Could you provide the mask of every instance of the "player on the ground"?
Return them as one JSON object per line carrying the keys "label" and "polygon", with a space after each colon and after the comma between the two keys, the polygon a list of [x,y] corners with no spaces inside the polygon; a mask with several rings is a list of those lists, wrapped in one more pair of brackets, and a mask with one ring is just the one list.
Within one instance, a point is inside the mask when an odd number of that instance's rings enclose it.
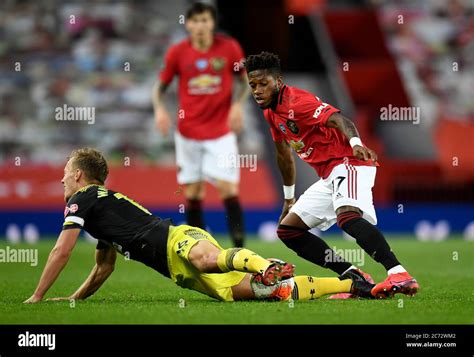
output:
{"label": "player on the ground", "polygon": [[[187,224],[205,229],[202,211],[202,201],[204,197],[205,181],[209,180],[217,189],[225,207],[229,232],[235,247],[241,247],[244,243],[244,226],[242,212],[238,196],[239,166],[231,163],[238,162],[238,149],[236,135],[242,128],[242,104],[249,93],[242,65],[244,54],[238,42],[230,37],[214,33],[216,14],[215,8],[208,4],[194,3],[187,13],[185,25],[190,37],[170,47],[165,56],[164,64],[159,76],[159,82],[153,87],[153,103],[157,128],[164,135],[168,135],[171,121],[163,99],[165,91],[175,76],[179,76],[178,90],[179,106],[177,117],[177,131],[175,135],[176,158],[178,170],[177,175],[178,183],[184,186],[184,194],[187,201],[186,208]],[[233,76],[238,76],[238,88],[232,99]]]}
{"label": "player on the ground", "polygon": [[[352,121],[340,114],[340,110],[324,102],[309,92],[283,84],[279,56],[263,51],[261,54],[247,57],[245,65],[252,94],[270,126],[271,133],[277,150],[277,161],[283,178],[285,198],[284,205],[278,229],[278,235],[282,242],[303,258],[341,274],[350,271],[364,275],[360,270],[336,255],[322,239],[307,231],[315,226],[324,231],[337,222],[338,226],[355,239],[368,255],[384,266],[388,273],[387,279],[373,288],[373,295],[379,297],[398,292],[410,295],[415,294],[420,286],[402,266],[390,248],[382,233],[376,227],[377,220],[372,200],[372,188],[375,182],[377,157],[374,151],[364,146]],[[294,191],[296,171],[291,149],[295,150],[299,157],[313,167],[321,179],[314,184],[295,202]],[[329,251],[330,256],[338,259],[327,259]]]}
{"label": "player on the ground", "polygon": [[107,163],[101,153],[94,149],[85,148],[73,151],[65,167],[63,181],[66,205],[63,229],[48,259],[35,292],[25,303],[35,303],[41,301],[67,263],[82,228],[99,240],[96,249],[96,263],[87,279],[70,297],[51,300],[84,299],[95,293],[114,270],[117,251],[129,258],[143,263],[171,279],[181,287],[195,290],[214,298],[225,301],[248,299],[300,299],[312,299],[329,293],[350,292],[361,297],[369,297],[373,285],[350,274],[339,278],[316,278],[308,276],[292,277],[294,266],[279,260],[268,260],[247,249],[241,248],[222,249],[214,238],[204,230],[186,225],[173,226],[170,220],[164,220],[153,215],[143,206],[120,193],[107,189],[104,185],[108,172]]}

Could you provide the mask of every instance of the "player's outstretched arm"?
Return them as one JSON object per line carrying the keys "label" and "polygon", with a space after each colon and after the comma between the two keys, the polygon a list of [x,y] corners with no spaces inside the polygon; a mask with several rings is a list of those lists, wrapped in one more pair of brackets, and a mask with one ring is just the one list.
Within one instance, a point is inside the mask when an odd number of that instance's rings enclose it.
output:
{"label": "player's outstretched arm", "polygon": [[326,127],[336,128],[340,130],[348,139],[353,149],[353,155],[359,159],[366,161],[369,159],[373,160],[374,162],[377,161],[377,157],[376,153],[372,150],[364,146],[363,145],[360,139],[358,131],[353,122],[339,113],[333,113],[328,119],[326,123]]}
{"label": "player's outstretched arm", "polygon": [[295,183],[296,177],[296,169],[294,160],[291,148],[284,140],[280,142],[275,142],[276,151],[277,155],[277,162],[283,181],[285,197],[284,205],[282,211],[279,222],[287,215],[290,208],[295,203],[294,192]]}
{"label": "player's outstretched arm", "polygon": [[36,303],[42,300],[43,297],[56,280],[60,273],[66,265],[68,261],[77,240],[77,238],[80,232],[80,229],[71,229],[67,230],[63,230],[60,235],[55,245],[51,251],[37,287],[33,295],[23,303]]}
{"label": "player's outstretched arm", "polygon": [[116,258],[116,250],[112,247],[107,247],[103,249],[97,249],[95,254],[96,264],[92,270],[88,277],[75,293],[74,293],[69,297],[61,298],[55,298],[47,299],[53,301],[77,299],[85,299],[95,293],[103,284],[112,273],[114,270]]}

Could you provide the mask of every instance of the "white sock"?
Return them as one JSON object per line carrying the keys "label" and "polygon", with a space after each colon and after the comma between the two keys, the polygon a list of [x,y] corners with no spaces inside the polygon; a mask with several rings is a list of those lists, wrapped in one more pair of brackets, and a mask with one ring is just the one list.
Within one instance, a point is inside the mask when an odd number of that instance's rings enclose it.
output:
{"label": "white sock", "polygon": [[392,268],[387,271],[388,275],[393,274],[402,273],[407,271],[400,265],[398,265]]}
{"label": "white sock", "polygon": [[349,271],[349,270],[354,269],[359,269],[355,266],[353,265],[345,271],[344,272],[344,273],[340,275],[342,275]]}

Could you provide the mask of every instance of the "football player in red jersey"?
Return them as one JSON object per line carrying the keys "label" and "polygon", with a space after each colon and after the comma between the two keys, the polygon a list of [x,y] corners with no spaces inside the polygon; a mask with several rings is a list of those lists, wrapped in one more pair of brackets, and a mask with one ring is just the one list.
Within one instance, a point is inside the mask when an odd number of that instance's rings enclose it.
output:
{"label": "football player in red jersey", "polygon": [[[178,171],[178,183],[184,186],[184,194],[187,201],[186,212],[188,225],[205,228],[201,204],[204,194],[205,181],[210,180],[217,188],[225,206],[229,230],[235,246],[240,248],[244,242],[244,227],[241,207],[238,196],[239,168],[235,163],[239,161],[236,134],[242,130],[242,104],[249,94],[247,83],[242,65],[244,54],[238,42],[230,37],[214,33],[216,11],[211,5],[196,3],[187,11],[185,24],[190,37],[172,46],[167,50],[158,81],[153,89],[153,98],[156,126],[163,135],[167,135],[171,125],[170,117],[164,105],[163,96],[167,88],[175,76],[179,77],[178,89],[179,105],[175,142]],[[232,99],[233,80],[235,75],[239,78],[240,84],[239,88]]]}
{"label": "football player in red jersey", "polygon": [[[283,84],[279,57],[275,54],[263,52],[258,55],[252,55],[246,58],[245,65],[252,94],[256,102],[263,111],[277,149],[277,160],[283,179],[285,200],[278,230],[278,235],[282,242],[303,258],[341,274],[349,273],[369,276],[336,255],[322,239],[310,233],[309,228],[317,227],[324,231],[337,222],[339,227],[354,238],[370,257],[384,266],[388,273],[388,279],[372,288],[372,294],[377,297],[383,297],[399,292],[409,295],[414,295],[419,287],[418,283],[402,266],[390,248],[382,233],[376,227],[377,220],[372,200],[372,188],[376,177],[377,156],[374,151],[364,146],[352,121],[340,114],[340,110],[324,102],[309,92]],[[299,157],[313,167],[321,179],[307,189],[296,202],[294,196],[295,166],[291,152],[292,147]]]}

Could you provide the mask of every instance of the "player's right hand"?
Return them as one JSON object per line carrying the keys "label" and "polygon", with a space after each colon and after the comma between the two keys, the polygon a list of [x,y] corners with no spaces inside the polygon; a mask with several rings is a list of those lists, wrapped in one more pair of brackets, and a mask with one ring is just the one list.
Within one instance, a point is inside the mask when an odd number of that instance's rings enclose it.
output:
{"label": "player's right hand", "polygon": [[158,108],[155,113],[155,124],[157,129],[163,136],[167,136],[169,132],[171,124],[171,121],[168,113],[166,109],[162,106],[163,107]]}
{"label": "player's right hand", "polygon": [[289,211],[296,201],[295,197],[291,199],[285,199],[281,215],[280,216],[278,223],[280,224],[281,222],[284,218],[289,212]]}

